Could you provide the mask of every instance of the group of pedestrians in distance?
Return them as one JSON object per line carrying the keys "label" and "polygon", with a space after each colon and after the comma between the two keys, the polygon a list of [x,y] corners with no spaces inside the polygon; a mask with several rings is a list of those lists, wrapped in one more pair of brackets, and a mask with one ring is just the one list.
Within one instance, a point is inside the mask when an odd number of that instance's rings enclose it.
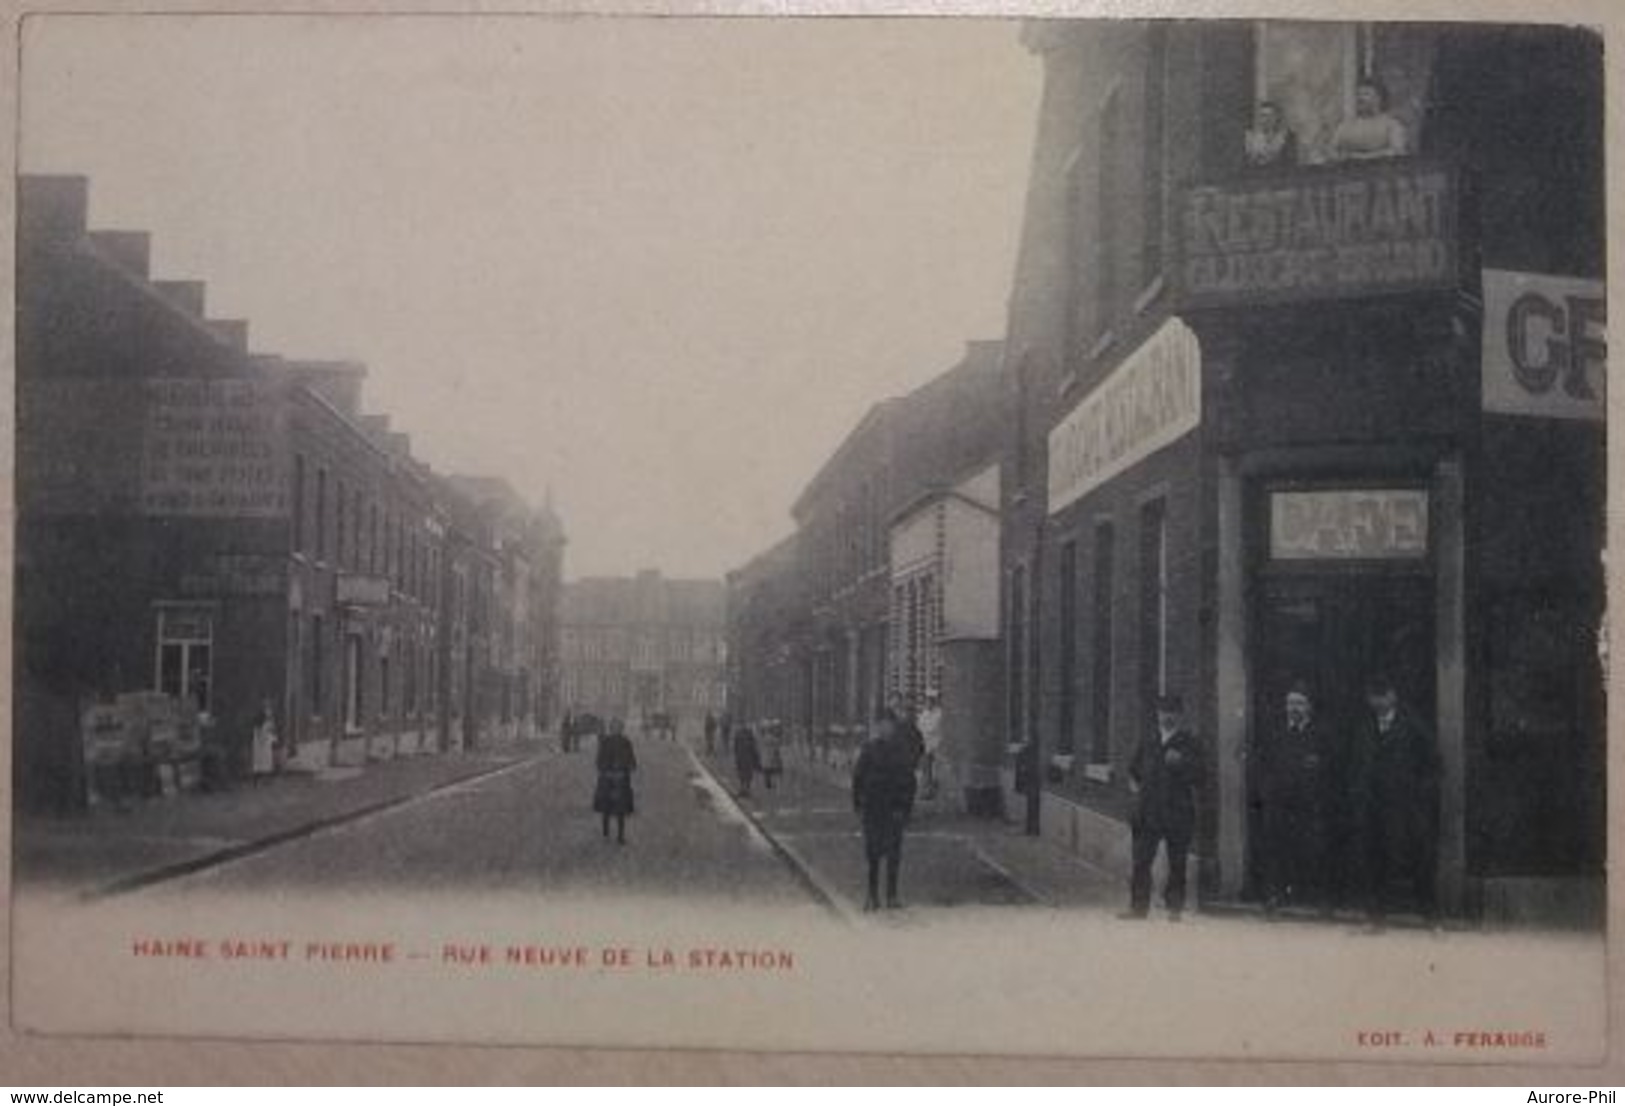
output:
{"label": "group of pedestrians in distance", "polygon": [[[1313,905],[1322,917],[1331,917],[1346,884],[1357,892],[1370,930],[1380,931],[1403,896],[1430,926],[1437,921],[1434,889],[1440,765],[1436,742],[1426,723],[1402,705],[1393,680],[1380,675],[1367,683],[1363,716],[1340,739],[1315,714],[1310,688],[1297,682],[1287,692],[1280,717],[1265,721],[1248,747],[1254,839],[1253,861],[1266,916],[1273,919],[1285,904]],[[1160,851],[1166,858],[1165,906],[1169,920],[1179,921],[1186,904],[1187,860],[1196,831],[1199,804],[1207,784],[1207,757],[1201,742],[1186,723],[1183,701],[1176,695],[1162,695],[1155,701],[1155,726],[1135,750],[1127,771],[1134,796],[1129,907],[1121,917],[1141,920],[1150,914],[1153,864]]]}

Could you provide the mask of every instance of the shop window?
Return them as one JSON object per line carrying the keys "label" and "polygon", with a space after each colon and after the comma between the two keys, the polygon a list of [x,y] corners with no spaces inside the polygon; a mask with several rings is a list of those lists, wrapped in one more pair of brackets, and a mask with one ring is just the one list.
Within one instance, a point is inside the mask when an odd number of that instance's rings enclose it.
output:
{"label": "shop window", "polygon": [[1113,678],[1113,649],[1114,637],[1113,614],[1115,532],[1111,523],[1102,523],[1096,528],[1095,539],[1091,621],[1090,742],[1089,759],[1092,764],[1110,763]]}
{"label": "shop window", "polygon": [[159,610],[157,618],[158,645],[155,680],[157,690],[182,702],[190,702],[203,712],[211,708],[213,614],[207,607],[167,607]]}
{"label": "shop window", "polygon": [[345,638],[344,689],[344,725],[346,730],[352,732],[359,731],[363,725],[364,715],[362,636],[358,633],[349,633]]}
{"label": "shop window", "polygon": [[1145,505],[1141,511],[1140,560],[1141,622],[1139,670],[1143,700],[1149,703],[1154,696],[1168,692],[1168,581],[1167,533],[1165,501],[1159,499]]}
{"label": "shop window", "polygon": [[1068,541],[1061,544],[1059,560],[1059,647],[1058,670],[1060,689],[1058,704],[1058,736],[1055,752],[1063,755],[1073,753],[1076,703],[1076,668],[1077,590],[1076,542]]}

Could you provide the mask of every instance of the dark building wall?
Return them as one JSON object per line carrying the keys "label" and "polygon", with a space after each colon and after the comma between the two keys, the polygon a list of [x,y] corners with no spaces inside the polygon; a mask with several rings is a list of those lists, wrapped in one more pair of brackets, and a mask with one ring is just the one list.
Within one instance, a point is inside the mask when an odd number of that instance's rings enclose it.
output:
{"label": "dark building wall", "polygon": [[[1601,694],[1595,654],[1603,537],[1600,428],[1584,421],[1502,418],[1482,411],[1478,267],[1586,277],[1602,272],[1600,39],[1573,28],[1348,24],[1350,58],[1374,64],[1417,152],[1455,173],[1459,217],[1448,229],[1462,262],[1459,283],[1436,291],[1252,300],[1219,310],[1187,302],[1177,275],[1183,189],[1194,183],[1240,179],[1242,140],[1260,84],[1260,23],[1032,23],[1024,36],[1046,70],[1008,337],[1014,415],[1007,440],[1003,504],[1010,740],[1038,739],[1045,754],[1076,752],[1088,736],[1101,640],[1094,633],[1100,521],[1112,521],[1111,750],[1115,757],[1143,729],[1145,681],[1136,676],[1144,570],[1136,532],[1146,495],[1168,496],[1170,677],[1186,687],[1200,729],[1243,742],[1231,718],[1272,709],[1257,680],[1265,590],[1311,587],[1267,562],[1270,488],[1411,486],[1429,494],[1437,532],[1425,560],[1391,568],[1427,607],[1416,629],[1439,650],[1437,668],[1412,681],[1424,711],[1438,710],[1447,765],[1443,865],[1459,891],[1463,876],[1594,871],[1601,846]],[[1051,517],[1046,502],[1048,433],[1173,313],[1200,337],[1204,403],[1201,427]],[[1199,851],[1225,859],[1226,874],[1207,873],[1207,888],[1235,894],[1246,843],[1234,828],[1247,778],[1215,749],[1215,800]],[[1122,815],[1126,798],[1079,754],[1049,774],[1056,795]],[[1299,166],[1295,181],[1326,180],[1349,169]],[[1338,688],[1329,700],[1355,716],[1358,695]],[[1331,591],[1354,586],[1321,565]],[[1010,609],[1019,579],[1024,609]],[[1061,588],[1063,559],[1076,578]]]}

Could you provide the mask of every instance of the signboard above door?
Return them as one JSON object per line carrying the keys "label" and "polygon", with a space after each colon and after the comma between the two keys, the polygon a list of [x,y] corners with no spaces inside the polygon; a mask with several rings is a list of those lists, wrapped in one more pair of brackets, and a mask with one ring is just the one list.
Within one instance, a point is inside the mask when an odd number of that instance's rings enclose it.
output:
{"label": "signboard above door", "polygon": [[1276,560],[1381,560],[1414,559],[1426,557],[1428,537],[1428,492],[1420,489],[1328,489],[1273,492],[1270,497],[1270,555]]}

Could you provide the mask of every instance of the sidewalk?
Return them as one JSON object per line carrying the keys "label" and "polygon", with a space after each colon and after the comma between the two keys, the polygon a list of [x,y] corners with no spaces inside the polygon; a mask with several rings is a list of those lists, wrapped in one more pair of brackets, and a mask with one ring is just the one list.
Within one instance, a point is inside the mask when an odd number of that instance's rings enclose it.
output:
{"label": "sidewalk", "polygon": [[370,764],[363,769],[283,774],[257,785],[245,782],[220,792],[191,792],[146,800],[124,811],[104,806],[83,813],[58,816],[19,816],[15,825],[14,876],[20,880],[92,894],[126,890],[276,844],[538,756],[556,746],[551,738],[482,747],[474,750],[398,758]]}
{"label": "sidewalk", "polygon": [[[1120,907],[1127,892],[1121,881],[1040,839],[1026,835],[1016,823],[972,817],[952,808],[952,798],[945,792],[939,800],[918,800],[904,848],[903,898],[921,907],[961,905],[1112,909]],[[721,752],[699,756],[752,820],[787,853],[845,914],[858,914],[863,893],[864,865],[859,824],[851,807],[849,767],[810,760],[801,749],[786,750],[784,775],[770,792],[758,778],[749,798],[739,798],[731,758]]]}

